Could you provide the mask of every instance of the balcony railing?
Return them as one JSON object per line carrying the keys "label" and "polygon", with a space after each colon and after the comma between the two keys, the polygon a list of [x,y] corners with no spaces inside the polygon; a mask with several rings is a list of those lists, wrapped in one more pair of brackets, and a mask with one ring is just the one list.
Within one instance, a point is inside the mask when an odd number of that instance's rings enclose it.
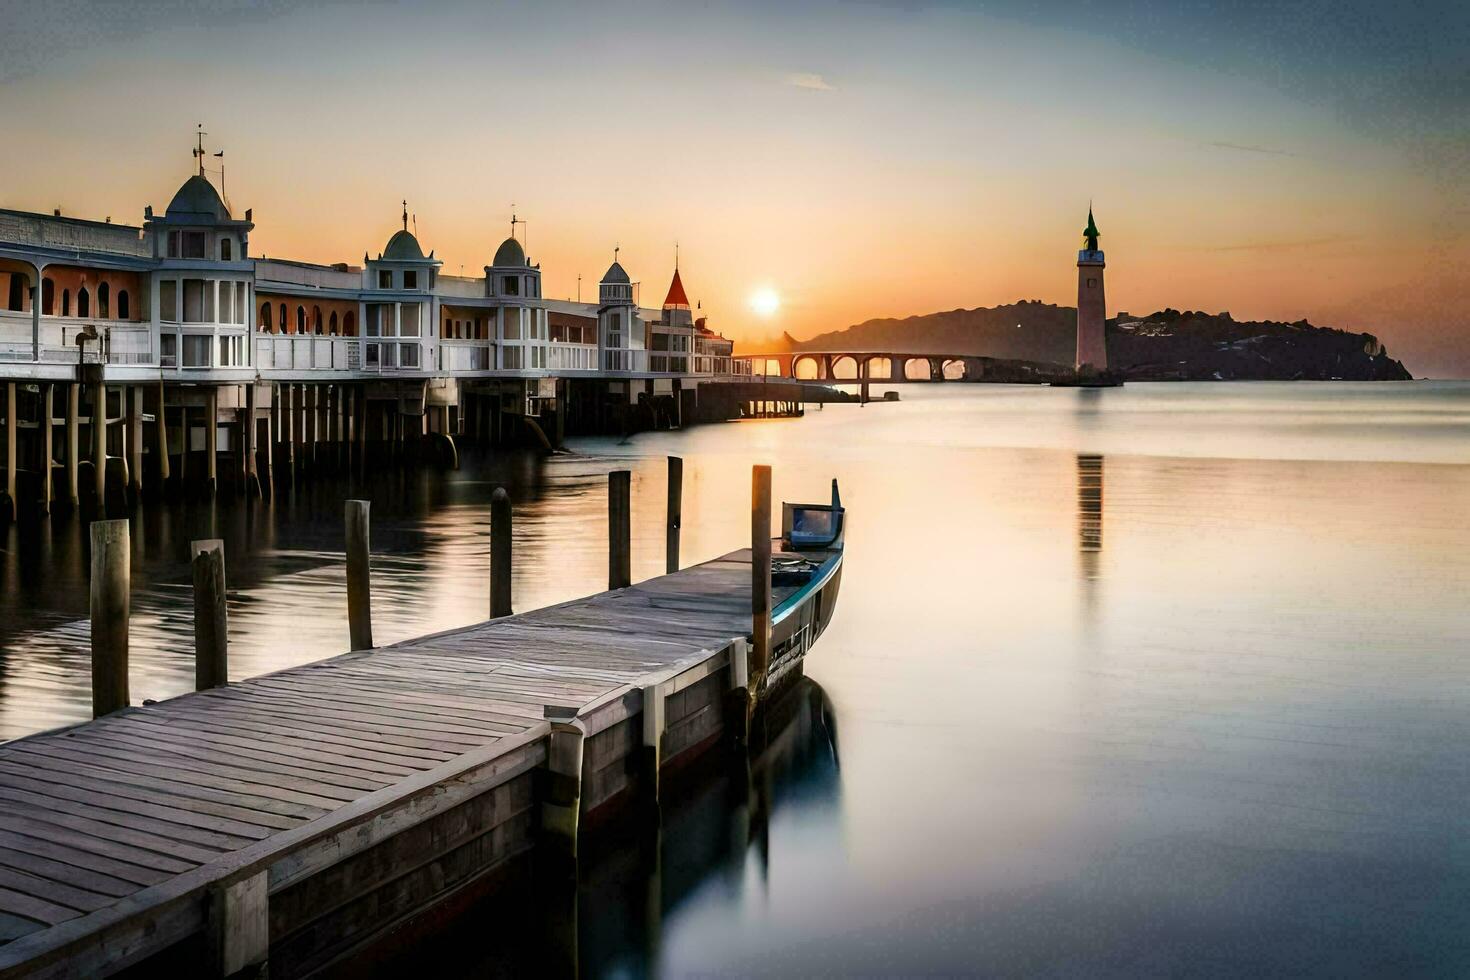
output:
{"label": "balcony railing", "polygon": [[439,369],[450,373],[484,371],[493,369],[495,365],[495,345],[493,341],[441,340],[439,348]]}
{"label": "balcony railing", "polygon": [[[149,324],[126,320],[85,319],[42,315],[39,325],[39,362],[50,364],[106,363],[117,364],[150,364],[155,362]],[[36,349],[33,343],[33,321],[31,312],[0,311],[0,362],[36,362]],[[78,345],[77,338],[84,337],[87,326],[95,331],[96,337]]]}
{"label": "balcony railing", "polygon": [[598,363],[598,348],[596,344],[591,345],[562,343],[554,343],[549,345],[547,353],[547,368],[551,371],[596,371]]}

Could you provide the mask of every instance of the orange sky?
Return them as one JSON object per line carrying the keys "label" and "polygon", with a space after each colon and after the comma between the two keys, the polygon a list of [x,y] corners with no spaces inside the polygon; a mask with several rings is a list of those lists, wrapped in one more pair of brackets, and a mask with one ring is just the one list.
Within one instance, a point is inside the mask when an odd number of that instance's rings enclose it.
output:
{"label": "orange sky", "polygon": [[[227,150],[229,200],[256,213],[256,254],[353,263],[384,245],[406,196],[423,240],[453,273],[478,274],[506,233],[512,206],[525,219],[548,296],[590,295],[616,244],[649,305],[663,299],[678,240],[686,286],[720,331],[741,340],[784,329],[801,337],[866,319],[1032,299],[1072,303],[1079,233],[1092,198],[1108,256],[1108,307],[1140,313],[1170,306],[1373,330],[1417,374],[1470,376],[1470,339],[1461,297],[1470,285],[1470,209],[1461,132],[1443,127],[1461,105],[1393,88],[1408,63],[1382,65],[1374,103],[1333,73],[1365,58],[1351,34],[1264,64],[1253,60],[1282,29],[1205,12],[1159,29],[1152,18],[1098,25],[1096,7],[1062,3],[1049,15],[1023,5],[982,15],[957,4],[820,4],[522,8],[309,4],[290,9],[211,0],[182,11],[172,4],[132,4],[128,18],[81,0],[59,0],[51,15],[25,13],[0,45],[2,206],[138,222],[144,203],[160,208],[189,171],[192,126],[203,120],[211,147]],[[773,288],[783,305],[770,319],[751,311],[751,294]],[[1364,49],[1397,57],[1392,35]]]}

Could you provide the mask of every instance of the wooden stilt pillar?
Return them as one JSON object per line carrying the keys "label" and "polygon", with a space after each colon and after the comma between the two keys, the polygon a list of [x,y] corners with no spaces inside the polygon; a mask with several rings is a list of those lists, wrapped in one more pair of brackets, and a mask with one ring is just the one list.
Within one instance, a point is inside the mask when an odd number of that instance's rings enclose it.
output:
{"label": "wooden stilt pillar", "polygon": [[282,423],[287,434],[286,459],[289,478],[289,485],[294,491],[297,465],[296,447],[298,426],[297,420],[298,406],[298,397],[297,386],[293,384],[285,384],[286,400],[282,414]]}
{"label": "wooden stilt pillar", "polygon": [[370,571],[370,501],[348,500],[344,507],[349,625],[351,650],[372,649]]}
{"label": "wooden stilt pillar", "polygon": [[94,385],[93,431],[94,441],[93,453],[94,457],[94,486],[99,513],[105,513],[105,501],[107,456],[106,440],[107,423],[106,386],[99,382]]}
{"label": "wooden stilt pillar", "polygon": [[157,445],[159,460],[159,473],[161,486],[170,479],[170,467],[166,421],[166,402],[164,385],[161,381],[158,386],[158,408],[156,421]]}
{"label": "wooden stilt pillar", "polygon": [[129,706],[128,663],[128,635],[130,571],[129,525],[126,519],[91,523],[90,601],[93,717],[101,717]]}
{"label": "wooden stilt pillar", "polygon": [[18,421],[17,414],[17,382],[11,381],[6,383],[6,501],[9,520],[13,522],[17,519],[18,513],[16,494]]}
{"label": "wooden stilt pillar", "polygon": [[143,415],[144,391],[141,386],[133,385],[125,388],[123,397],[128,401],[127,441],[129,454],[129,489],[136,496],[141,493],[143,482]]}
{"label": "wooden stilt pillar", "polygon": [[752,698],[759,693],[769,665],[771,621],[771,595],[772,579],[771,556],[771,467],[758,465],[752,471],[751,540],[752,566],[752,642],[749,685]]}
{"label": "wooden stilt pillar", "polygon": [[217,493],[217,449],[218,427],[218,386],[209,386],[205,391],[205,430],[206,476],[207,494],[212,497]]}
{"label": "wooden stilt pillar", "polygon": [[79,505],[79,435],[80,383],[73,382],[67,385],[66,448],[66,467],[69,503],[74,510]]}
{"label": "wooden stilt pillar", "polygon": [[251,382],[246,387],[245,424],[243,428],[243,449],[245,460],[245,474],[248,492],[257,495],[261,494],[256,449],[257,423],[257,389],[255,383]]}
{"label": "wooden stilt pillar", "polygon": [[609,520],[608,524],[609,544],[609,590],[627,588],[631,583],[631,550],[630,489],[631,473],[627,470],[617,470],[609,473]]}
{"label": "wooden stilt pillar", "polygon": [[55,384],[45,382],[42,386],[41,411],[41,458],[40,473],[42,482],[41,491],[42,512],[49,515],[53,498],[53,488],[52,473],[54,456],[53,401]]}

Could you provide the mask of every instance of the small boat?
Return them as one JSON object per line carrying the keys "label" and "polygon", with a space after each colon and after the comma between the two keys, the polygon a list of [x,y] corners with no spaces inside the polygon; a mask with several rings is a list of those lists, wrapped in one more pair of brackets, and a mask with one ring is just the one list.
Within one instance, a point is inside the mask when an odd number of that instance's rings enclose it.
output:
{"label": "small boat", "polygon": [[773,611],[769,665],[760,694],[772,693],[800,676],[803,658],[832,619],[840,585],[844,551],[845,513],[834,478],[830,504],[782,504],[782,537],[773,540],[772,555]]}

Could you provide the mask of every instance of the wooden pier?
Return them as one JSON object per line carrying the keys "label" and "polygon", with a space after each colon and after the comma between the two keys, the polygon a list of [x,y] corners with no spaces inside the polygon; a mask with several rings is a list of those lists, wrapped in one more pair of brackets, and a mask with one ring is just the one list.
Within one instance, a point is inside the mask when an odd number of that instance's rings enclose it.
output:
{"label": "wooden pier", "polygon": [[[657,800],[659,772],[747,724],[747,644],[752,625],[751,552],[743,550],[671,574],[580,600],[332,659],[107,715],[87,724],[0,744],[0,976],[99,976],[185,949],[201,975],[308,975],[518,861],[575,860],[579,825],[624,799]],[[770,601],[777,607],[792,590],[777,586]]]}

